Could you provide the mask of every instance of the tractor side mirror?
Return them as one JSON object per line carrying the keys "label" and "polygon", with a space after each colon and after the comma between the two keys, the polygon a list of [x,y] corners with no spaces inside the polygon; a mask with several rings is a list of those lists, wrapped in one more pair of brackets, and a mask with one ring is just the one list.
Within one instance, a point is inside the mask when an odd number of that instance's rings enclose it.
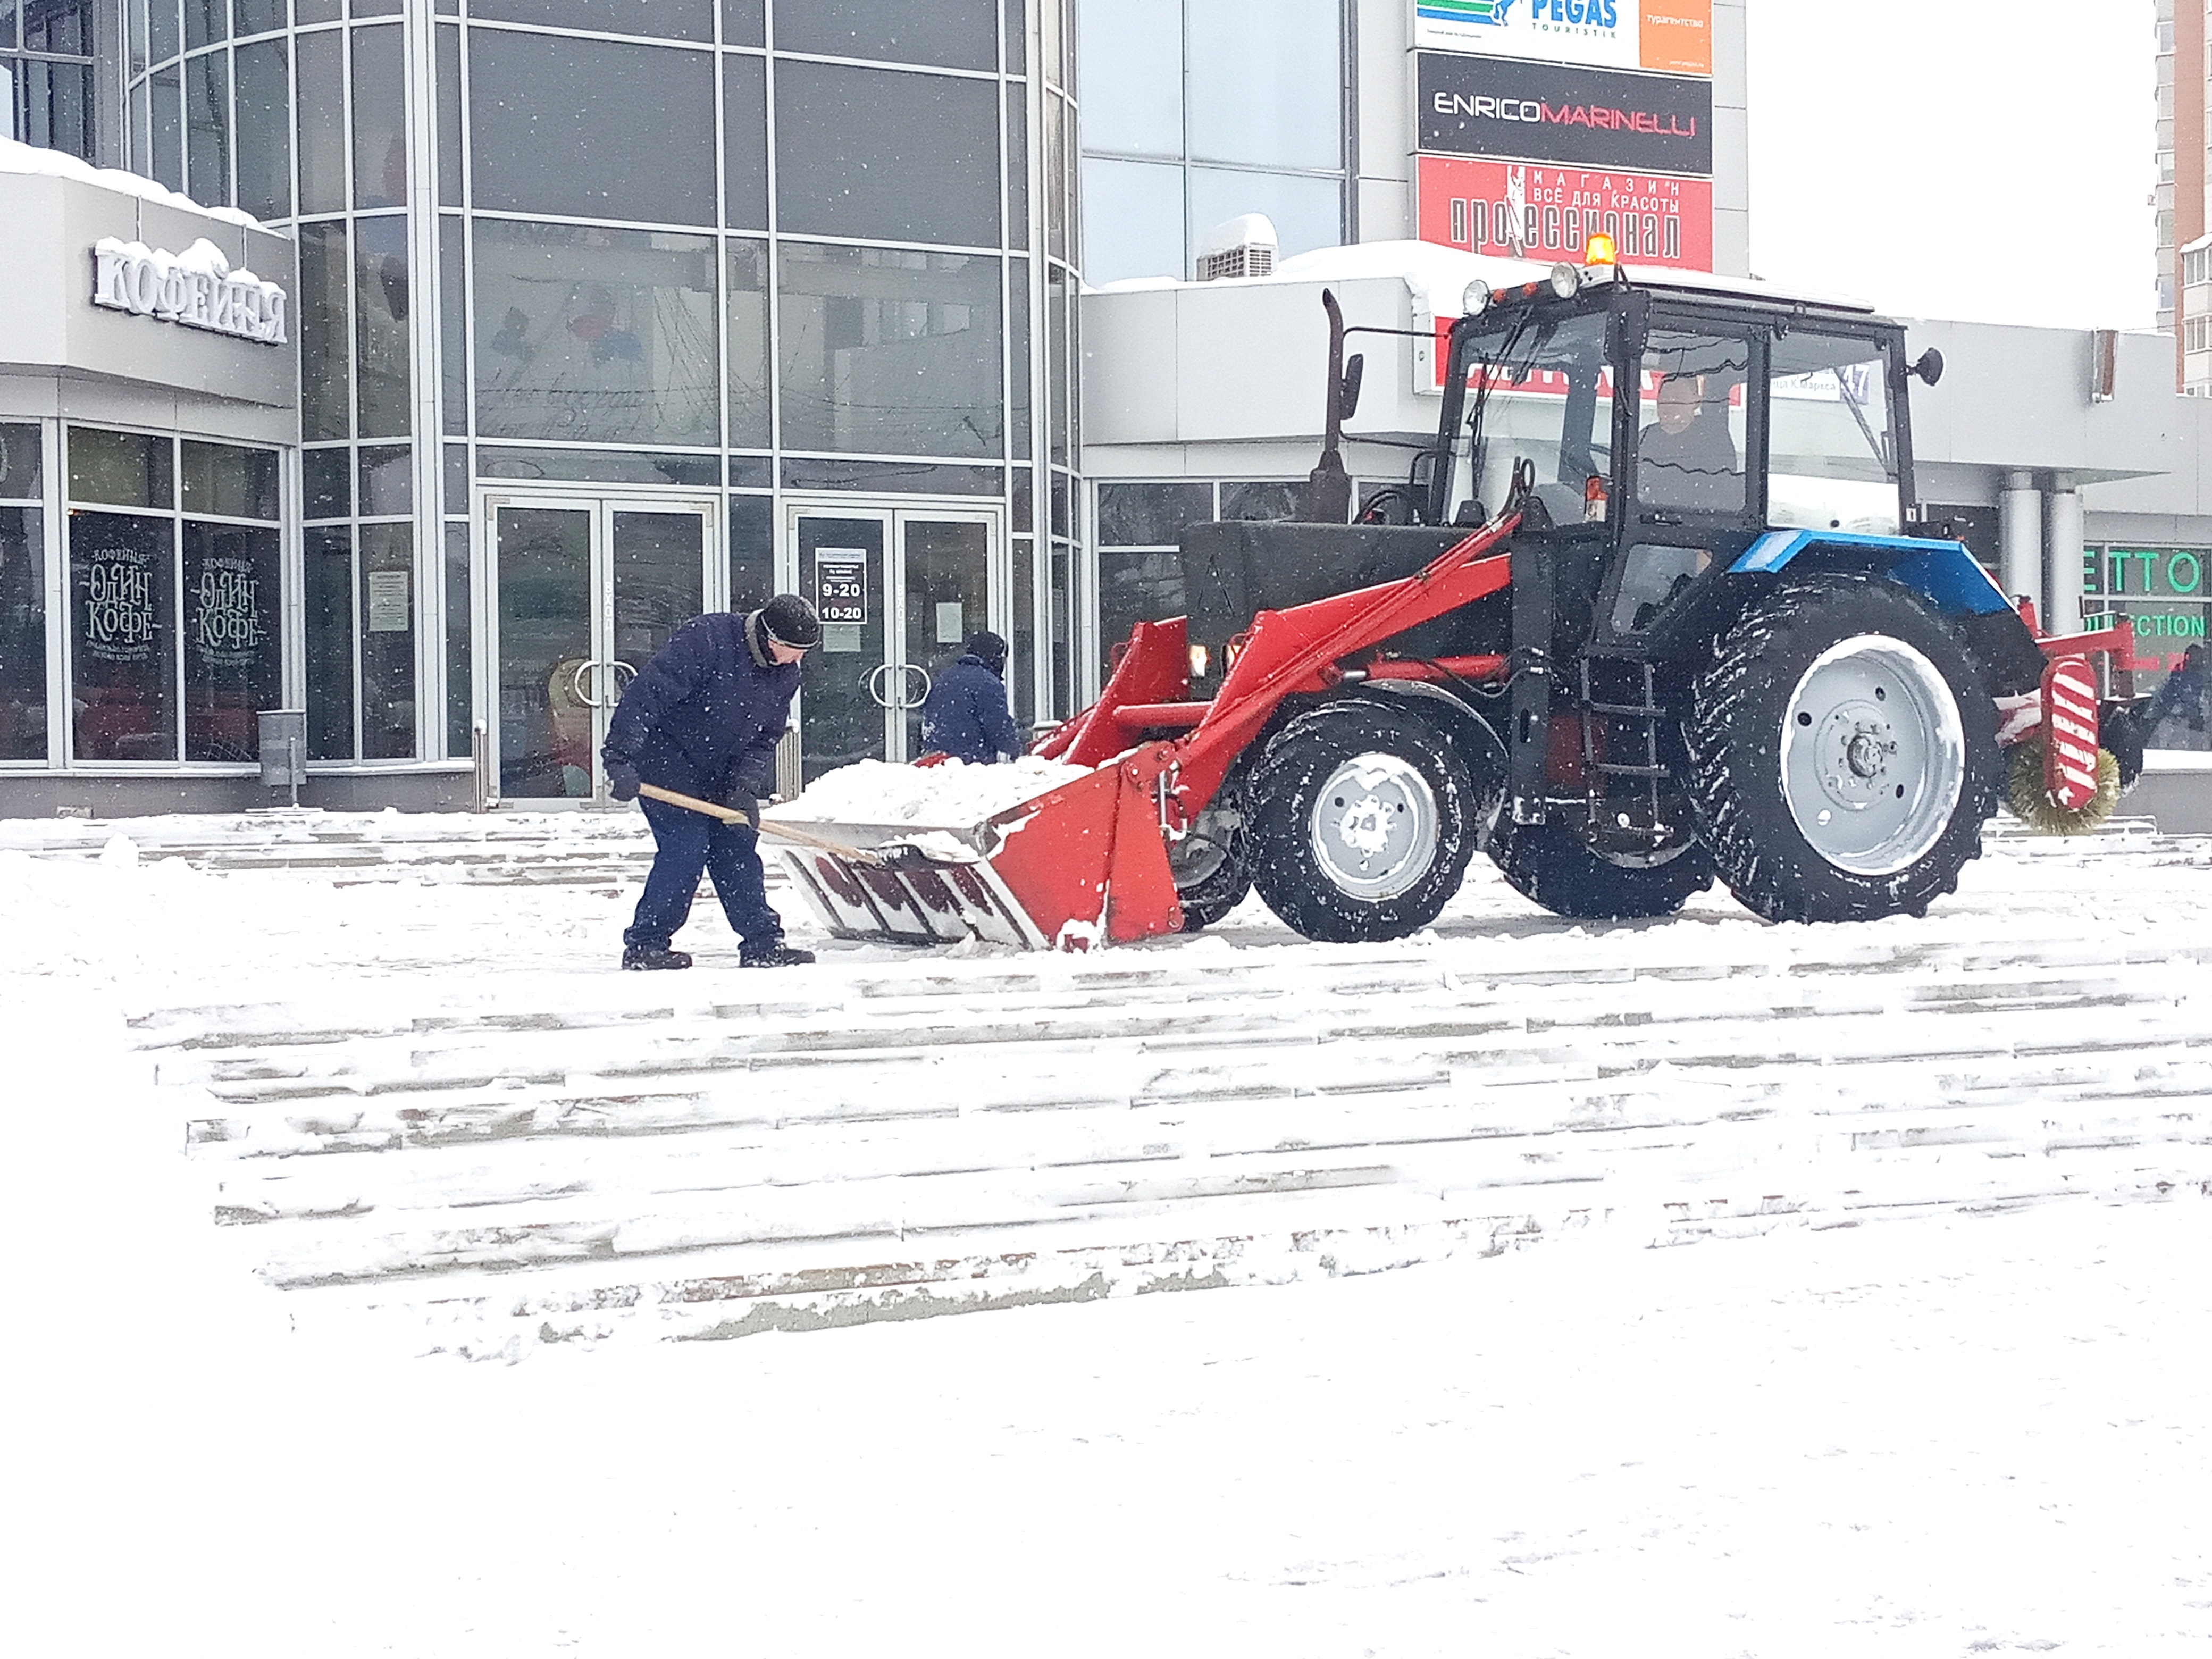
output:
{"label": "tractor side mirror", "polygon": [[1924,351],[1918,359],[1911,365],[1907,372],[1911,375],[1917,375],[1931,387],[1937,384],[1944,371],[1945,361],[1940,350],[1931,346]]}
{"label": "tractor side mirror", "polygon": [[1346,363],[1338,391],[1338,416],[1340,421],[1348,421],[1355,415],[1359,401],[1364,375],[1364,354],[1353,354]]}

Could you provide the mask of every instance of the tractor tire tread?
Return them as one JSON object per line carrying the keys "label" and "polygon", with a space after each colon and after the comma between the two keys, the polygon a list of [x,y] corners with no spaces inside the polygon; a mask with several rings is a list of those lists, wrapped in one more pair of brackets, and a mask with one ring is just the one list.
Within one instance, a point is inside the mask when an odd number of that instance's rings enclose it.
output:
{"label": "tractor tire tread", "polygon": [[[1696,680],[1685,735],[1691,757],[1691,798],[1717,872],[1740,902],[1770,921],[1868,921],[1901,912],[1923,915],[1930,898],[1955,890],[1960,868],[1982,853],[1982,828],[1999,805],[2004,773],[1995,742],[1995,712],[1971,656],[1954,634],[1905,589],[1881,579],[1832,574],[1785,580],[1754,603],[1717,643],[1713,659]],[[1841,639],[1884,632],[1921,652],[1940,670],[1958,703],[1966,738],[1966,773],[1949,823],[1932,849],[1904,871],[1880,877],[1857,876],[1833,866],[1811,848],[1796,825],[1779,785],[1779,710],[1796,687],[1779,684],[1795,661],[1809,659]]]}

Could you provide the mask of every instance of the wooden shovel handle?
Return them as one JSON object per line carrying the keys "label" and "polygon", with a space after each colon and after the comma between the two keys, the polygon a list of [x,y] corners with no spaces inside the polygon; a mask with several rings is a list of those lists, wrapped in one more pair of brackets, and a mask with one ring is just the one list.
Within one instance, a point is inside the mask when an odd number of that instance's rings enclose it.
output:
{"label": "wooden shovel handle", "polygon": [[741,811],[641,781],[639,794],[730,823],[756,829],[757,832],[823,850],[855,862],[874,865],[885,862],[879,854],[848,846],[786,824],[764,821],[758,823]]}
{"label": "wooden shovel handle", "polygon": [[638,788],[641,795],[684,808],[729,823],[757,828],[753,818],[743,811],[648,783],[641,782]]}

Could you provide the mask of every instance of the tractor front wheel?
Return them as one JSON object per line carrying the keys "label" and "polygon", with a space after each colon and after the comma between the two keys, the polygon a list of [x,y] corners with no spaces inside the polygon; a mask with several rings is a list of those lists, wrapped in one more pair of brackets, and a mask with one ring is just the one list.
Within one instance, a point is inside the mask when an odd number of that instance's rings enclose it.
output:
{"label": "tractor front wheel", "polygon": [[1200,812],[1182,839],[1170,845],[1169,860],[1183,916],[1182,932],[1195,932],[1221,920],[1236,908],[1253,887],[1242,812],[1238,808],[1218,800]]}
{"label": "tractor front wheel", "polygon": [[1433,921],[1461,884],[1478,836],[1475,794],[1466,764],[1441,732],[1416,714],[1357,699],[1317,706],[1290,721],[1267,743],[1243,790],[1254,885],[1275,915],[1306,938],[1339,943],[1389,939],[1410,934]]}
{"label": "tractor front wheel", "polygon": [[1558,915],[1581,920],[1625,920],[1672,915],[1692,896],[1711,886],[1714,868],[1702,848],[1693,843],[1680,848],[1662,861],[1632,864],[1613,861],[1597,852],[1577,828],[1559,823],[1519,824],[1505,815],[1492,832],[1488,851],[1510,885],[1526,897]]}
{"label": "tractor front wheel", "polygon": [[1881,580],[1829,578],[1788,582],[1751,606],[1721,641],[1714,662],[1696,683],[1687,732],[1700,840],[1738,901],[1771,921],[1844,921],[1923,912],[1934,898],[1954,890],[1963,865],[1980,853],[1982,824],[1995,809],[2003,773],[1995,740],[1995,707],[1964,647],[1907,592]]}

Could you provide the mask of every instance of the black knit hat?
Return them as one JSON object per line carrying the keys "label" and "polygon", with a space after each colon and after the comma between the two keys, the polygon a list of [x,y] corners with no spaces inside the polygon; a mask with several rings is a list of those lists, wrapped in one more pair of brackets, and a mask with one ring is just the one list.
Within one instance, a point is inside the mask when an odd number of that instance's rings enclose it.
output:
{"label": "black knit hat", "polygon": [[968,637],[963,648],[965,654],[976,657],[995,672],[1002,674],[1008,653],[1008,643],[1002,636],[988,630],[979,630]]}
{"label": "black knit hat", "polygon": [[820,642],[822,626],[812,606],[800,595],[784,593],[774,596],[758,614],[765,632],[774,640],[787,646],[811,647]]}

